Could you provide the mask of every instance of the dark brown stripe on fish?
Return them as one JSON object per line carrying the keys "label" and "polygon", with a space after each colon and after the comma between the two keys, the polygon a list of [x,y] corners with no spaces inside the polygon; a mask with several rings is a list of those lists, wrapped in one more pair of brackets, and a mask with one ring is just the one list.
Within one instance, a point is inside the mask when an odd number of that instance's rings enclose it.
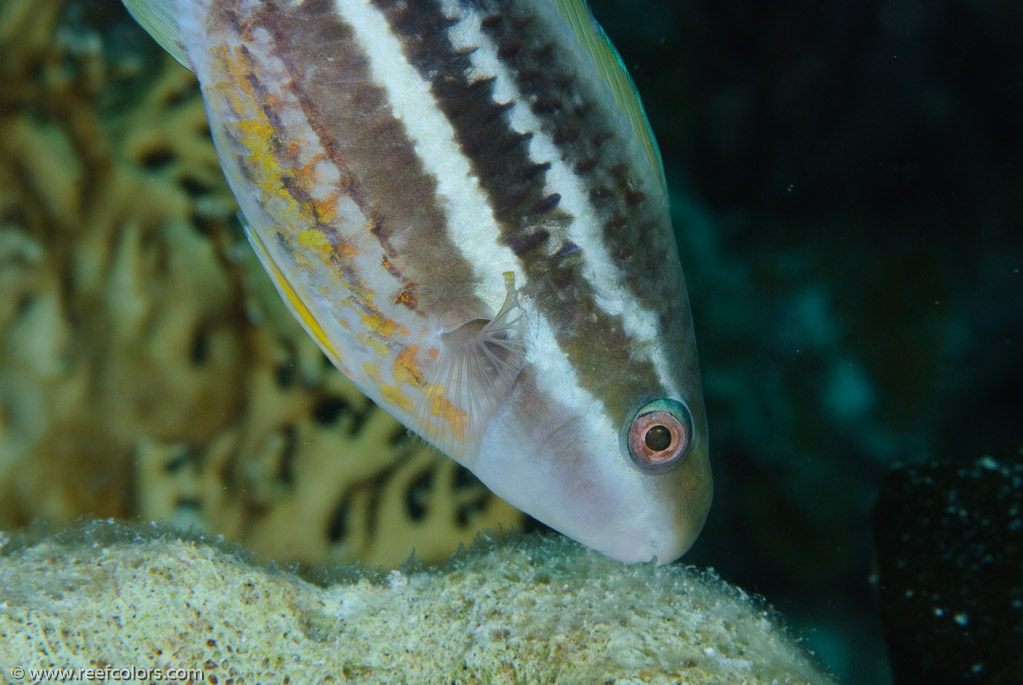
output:
{"label": "dark brown stripe on fish", "polygon": [[[406,305],[417,303],[417,309],[438,310],[454,306],[471,310],[485,310],[473,291],[473,269],[449,239],[446,216],[437,201],[436,180],[426,172],[401,123],[393,118],[385,90],[374,82],[367,65],[367,58],[358,47],[352,29],[342,21],[331,0],[306,0],[296,5],[283,2],[266,2],[247,20],[249,31],[262,26],[272,35],[275,56],[281,60],[292,79],[287,85],[300,101],[302,108],[327,157],[351,180],[343,190],[371,221],[371,232],[377,239],[396,279],[394,297]],[[332,226],[338,237],[363,227]],[[446,288],[430,287],[443,282]]]}
{"label": "dark brown stripe on fish", "polygon": [[[434,97],[456,132],[456,138],[488,196],[501,230],[501,241],[518,256],[531,284],[526,289],[549,321],[559,343],[574,365],[581,384],[605,403],[612,415],[624,415],[627,408],[619,405],[660,387],[653,364],[637,356],[620,316],[608,314],[599,305],[583,270],[585,255],[569,238],[568,225],[574,219],[559,207],[561,196],[545,191],[549,163],[533,161],[529,153],[529,134],[513,130],[508,116],[509,104],[495,102],[493,78],[470,82],[466,75],[472,72],[471,51],[454,49],[446,32],[451,22],[435,2],[425,0],[409,3],[392,0],[376,0],[373,4],[385,14],[393,31],[400,35],[408,60],[431,86]],[[484,12],[484,28],[489,32],[502,31],[501,55],[531,54],[529,48],[535,41],[527,35],[540,24],[518,8],[511,18]],[[588,154],[589,148],[572,154],[572,145],[582,145],[581,139],[603,141],[610,137],[604,127],[585,135],[581,132],[600,126],[596,118],[584,118],[572,123],[566,120],[561,124],[560,149],[572,158]],[[551,41],[537,49],[550,57],[558,68],[558,86],[584,96],[581,86],[573,91],[575,78],[567,57]],[[551,96],[532,109],[548,129],[558,129],[558,121],[549,121],[562,110]],[[606,386],[606,367],[609,363],[628,369],[622,376],[634,387]],[[518,81],[539,78],[522,74],[535,71],[535,66],[509,64]],[[523,33],[513,38],[507,32],[516,27]],[[581,108],[585,114],[597,110],[586,103]]]}
{"label": "dark brown stripe on fish", "polygon": [[[568,77],[573,67],[567,51],[558,49],[558,36],[546,35],[548,28],[539,21],[526,21],[530,7],[529,3],[476,0],[473,4],[493,13],[484,23],[483,29],[506,55],[505,65],[516,73],[516,85],[543,124],[543,129],[552,135],[566,161],[591,184],[591,197],[601,201],[594,204],[603,218],[604,239],[618,259],[629,259],[627,285],[638,302],[653,309],[659,303],[678,299],[683,284],[674,278],[650,278],[662,270],[664,250],[675,249],[673,244],[662,239],[671,233],[665,230],[666,208],[644,204],[647,195],[635,185],[640,176],[631,170],[623,153],[626,142],[608,123],[614,120],[581,79]],[[664,242],[660,249],[649,249],[652,241]]]}

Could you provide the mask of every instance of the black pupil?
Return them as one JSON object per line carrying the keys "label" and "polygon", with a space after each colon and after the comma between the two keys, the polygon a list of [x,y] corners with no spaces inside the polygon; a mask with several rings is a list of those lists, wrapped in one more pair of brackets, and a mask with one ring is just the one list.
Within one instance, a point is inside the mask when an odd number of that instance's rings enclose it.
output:
{"label": "black pupil", "polygon": [[660,452],[669,448],[671,444],[671,433],[664,425],[653,425],[647,432],[645,436],[645,442],[647,447],[654,452]]}

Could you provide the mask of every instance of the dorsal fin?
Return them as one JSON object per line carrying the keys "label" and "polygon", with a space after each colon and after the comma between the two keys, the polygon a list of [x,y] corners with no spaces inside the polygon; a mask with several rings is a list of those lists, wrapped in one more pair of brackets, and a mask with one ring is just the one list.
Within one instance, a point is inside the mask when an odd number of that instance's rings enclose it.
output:
{"label": "dorsal fin", "polygon": [[526,321],[514,284],[514,274],[505,272],[507,295],[502,307],[492,319],[475,319],[450,332],[443,334],[438,358],[427,376],[424,398],[416,409],[417,422],[424,430],[424,437],[451,456],[464,455],[470,445],[480,439],[486,426],[503,403],[525,363],[526,349],[525,337]]}
{"label": "dorsal fin", "polygon": [[193,70],[180,37],[179,23],[180,13],[179,0],[123,0],[128,11],[143,28],[166,50],[180,63],[188,69]]}
{"label": "dorsal fin", "polygon": [[637,90],[619,54],[589,10],[585,0],[554,0],[553,4],[559,15],[570,24],[580,45],[592,57],[598,74],[609,86],[616,104],[629,123],[636,139],[642,146],[650,162],[653,177],[658,179],[666,193],[666,184],[661,155]]}

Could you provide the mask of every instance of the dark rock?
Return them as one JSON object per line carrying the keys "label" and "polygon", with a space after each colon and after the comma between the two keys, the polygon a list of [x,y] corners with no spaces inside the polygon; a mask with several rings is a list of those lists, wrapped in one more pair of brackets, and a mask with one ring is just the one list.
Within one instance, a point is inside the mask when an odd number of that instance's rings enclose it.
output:
{"label": "dark rock", "polygon": [[874,531],[878,562],[880,611],[895,684],[989,683],[1000,685],[1023,683],[1023,449],[963,463],[933,462],[902,467],[888,475],[874,512]]}

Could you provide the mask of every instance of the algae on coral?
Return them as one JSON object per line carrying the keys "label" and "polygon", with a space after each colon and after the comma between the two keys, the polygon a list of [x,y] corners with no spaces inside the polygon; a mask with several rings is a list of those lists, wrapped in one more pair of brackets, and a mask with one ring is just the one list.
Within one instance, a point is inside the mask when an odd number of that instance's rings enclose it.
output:
{"label": "algae on coral", "polygon": [[247,554],[222,550],[202,540],[182,540],[159,529],[98,522],[65,533],[61,538],[12,543],[0,551],[0,570],[7,586],[0,612],[0,662],[26,668],[112,666],[201,668],[219,681],[415,683],[600,683],[832,683],[780,626],[776,617],[758,602],[709,573],[679,566],[628,565],[612,561],[560,536],[530,536],[480,543],[434,570],[395,570],[386,575],[360,574],[321,588],[282,571],[258,567]]}

